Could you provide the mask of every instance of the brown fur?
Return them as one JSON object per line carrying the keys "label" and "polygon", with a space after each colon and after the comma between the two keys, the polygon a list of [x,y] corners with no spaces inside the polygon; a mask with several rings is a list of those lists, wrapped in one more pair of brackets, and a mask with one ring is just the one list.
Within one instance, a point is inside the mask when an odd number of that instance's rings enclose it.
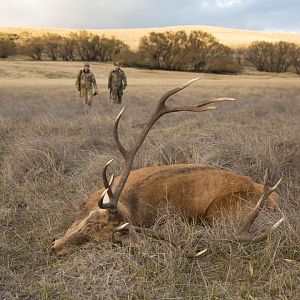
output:
{"label": "brown fur", "polygon": [[[158,211],[168,202],[187,218],[210,223],[214,221],[224,221],[224,219],[235,220],[247,214],[254,206],[262,193],[263,186],[252,181],[249,177],[238,175],[208,166],[200,165],[170,165],[145,168],[132,171],[125,185],[118,203],[118,213],[113,213],[98,207],[98,200],[104,189],[97,190],[84,204],[84,210],[63,237],[55,241],[51,247],[51,251],[61,255],[66,253],[71,245],[80,244],[90,240],[99,242],[110,239],[114,228],[124,222],[128,222],[133,225],[149,227],[155,223]],[[277,200],[277,195],[273,193],[268,200],[267,207],[275,208]],[[119,180],[117,176],[112,190]]]}

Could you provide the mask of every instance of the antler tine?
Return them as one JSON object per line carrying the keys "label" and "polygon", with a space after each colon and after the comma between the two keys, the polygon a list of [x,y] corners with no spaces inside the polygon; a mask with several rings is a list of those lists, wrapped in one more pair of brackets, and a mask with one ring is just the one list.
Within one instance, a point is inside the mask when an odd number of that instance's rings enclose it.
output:
{"label": "antler tine", "polygon": [[111,202],[105,203],[103,203],[104,198],[106,194],[107,194],[109,189],[106,189],[101,195],[98,202],[98,207],[102,209],[115,209],[117,208],[115,204]]}
{"label": "antler tine", "polygon": [[218,107],[214,106],[206,106],[212,103],[230,101],[234,101],[237,99],[233,98],[212,98],[214,99],[210,99],[202,103],[198,104],[194,106],[183,106],[171,107],[167,106],[165,107],[165,111],[164,113],[178,112],[182,111],[197,112],[201,112],[210,110],[214,110]]}
{"label": "antler tine", "polygon": [[192,79],[188,81],[182,85],[179,86],[166,92],[160,99],[159,102],[158,107],[162,107],[164,106],[166,101],[169,97],[182,90],[186,88],[187,87],[200,79],[200,77],[199,77]]}
{"label": "antler tine", "polygon": [[235,101],[237,99],[233,98],[226,97],[223,97],[219,98],[214,98],[210,99],[205,102],[198,104],[197,107],[202,107],[209,104],[219,102],[231,101]]}
{"label": "antler tine", "polygon": [[201,78],[199,77],[192,79],[188,81],[184,84],[180,86],[179,85],[180,90],[181,90],[187,87],[193,83],[199,80]]}
{"label": "antler tine", "polygon": [[263,240],[275,230],[280,224],[284,219],[284,218],[281,219],[263,233],[257,236],[251,236],[249,232],[251,226],[261,211],[265,204],[269,196],[276,190],[282,179],[282,178],[278,180],[278,182],[272,187],[268,187],[269,181],[269,172],[268,167],[265,171],[264,179],[263,192],[253,211],[250,212],[245,221],[242,225],[237,235],[237,237],[238,241],[243,242],[258,242]]}
{"label": "antler tine", "polygon": [[115,177],[115,174],[113,173],[109,181],[109,185],[111,188],[114,181]]}
{"label": "antler tine", "polygon": [[107,172],[108,165],[109,166],[113,161],[113,159],[111,159],[111,160],[107,162],[102,171],[102,178],[104,186],[107,190],[108,195],[111,200],[113,198],[113,194],[111,188],[111,179],[109,183],[108,181],[106,172]]}
{"label": "antler tine", "polygon": [[98,205],[101,209],[103,204],[103,199],[106,194],[108,190],[108,188],[106,188],[102,193],[99,198]]}
{"label": "antler tine", "polygon": [[126,158],[128,154],[128,152],[124,147],[120,141],[118,132],[118,128],[119,122],[124,111],[125,107],[124,106],[118,115],[115,120],[114,127],[114,132],[113,130],[114,136],[114,138],[118,149],[124,158]]}

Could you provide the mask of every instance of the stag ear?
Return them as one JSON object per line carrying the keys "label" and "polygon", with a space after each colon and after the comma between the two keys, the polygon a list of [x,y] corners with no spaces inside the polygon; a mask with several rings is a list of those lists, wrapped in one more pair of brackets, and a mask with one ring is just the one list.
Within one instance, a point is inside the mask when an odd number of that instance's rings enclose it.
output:
{"label": "stag ear", "polygon": [[104,190],[104,193],[103,191],[99,198],[98,203],[99,208],[102,208],[104,197],[108,190],[109,189]]}

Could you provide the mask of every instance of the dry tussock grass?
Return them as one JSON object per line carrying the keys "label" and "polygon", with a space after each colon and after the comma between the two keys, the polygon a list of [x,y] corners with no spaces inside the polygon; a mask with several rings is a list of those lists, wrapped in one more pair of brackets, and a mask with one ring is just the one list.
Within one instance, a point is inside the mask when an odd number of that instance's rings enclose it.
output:
{"label": "dry tussock grass", "polygon": [[[199,82],[174,97],[173,102],[190,103],[216,96],[237,97],[239,102],[219,104],[220,110],[210,113],[197,114],[185,113],[169,115],[160,120],[150,133],[135,161],[135,168],[153,165],[176,163],[206,163],[249,176],[261,183],[264,167],[270,166],[273,182],[283,176],[283,181],[279,190],[282,200],[280,213],[261,215],[255,229],[261,230],[284,214],[286,222],[266,241],[259,244],[240,244],[230,239],[236,225],[229,223],[208,227],[187,223],[170,208],[163,211],[157,225],[161,230],[175,234],[187,240],[185,248],[177,249],[167,243],[146,238],[132,249],[108,243],[100,245],[88,244],[64,258],[49,257],[46,250],[53,236],[65,230],[79,211],[80,205],[87,196],[99,187],[102,166],[112,157],[118,158],[112,167],[117,174],[121,171],[121,158],[114,147],[111,131],[114,117],[120,108],[111,106],[105,88],[109,65],[97,64],[92,66],[100,85],[100,97],[95,100],[92,114],[83,115],[80,101],[74,89],[74,78],[80,63],[57,63],[1,62],[0,67],[10,73],[0,82],[0,190],[1,198],[0,215],[1,247],[0,268],[0,298],[5,299],[231,299],[296,299],[300,293],[300,239],[299,212],[300,144],[299,137],[300,93],[299,78],[294,76],[244,75],[238,77],[203,75]],[[129,87],[125,94],[126,112],[121,124],[121,135],[126,146],[131,144],[144,119],[154,107],[157,99],[164,91],[191,78],[192,74],[127,69]],[[189,251],[205,248],[209,250],[197,259],[191,261],[185,254]],[[56,79],[48,79],[47,72],[58,74]],[[22,79],[20,74],[28,74]]]}

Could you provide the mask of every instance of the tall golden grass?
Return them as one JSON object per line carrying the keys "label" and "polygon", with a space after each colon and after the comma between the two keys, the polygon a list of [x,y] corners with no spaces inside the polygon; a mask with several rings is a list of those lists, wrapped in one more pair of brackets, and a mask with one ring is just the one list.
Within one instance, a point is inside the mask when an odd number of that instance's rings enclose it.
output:
{"label": "tall golden grass", "polygon": [[[84,115],[81,101],[75,89],[75,76],[82,63],[46,62],[2,62],[0,64],[0,192],[1,198],[0,215],[1,247],[0,266],[0,299],[9,299],[297,299],[300,293],[300,229],[299,222],[300,142],[299,138],[300,118],[300,92],[299,77],[291,74],[273,75],[261,73],[245,74],[240,76],[202,75],[199,82],[170,99],[174,103],[194,103],[212,97],[228,96],[238,98],[236,103],[219,104],[219,111],[199,114],[179,113],[163,117],[150,133],[136,159],[134,167],[176,163],[207,163],[251,177],[261,183],[264,167],[270,166],[273,182],[284,177],[279,190],[282,202],[279,213],[285,215],[285,223],[266,241],[259,244],[241,245],[229,239],[235,225],[231,224],[206,227],[186,223],[171,212],[163,212],[165,223],[159,225],[161,230],[173,232],[186,238],[188,246],[192,249],[209,248],[206,253],[195,260],[188,260],[183,250],[174,248],[166,243],[145,239],[133,249],[115,246],[110,243],[99,245],[89,244],[62,259],[48,256],[47,248],[56,234],[65,230],[79,211],[81,202],[100,186],[101,168],[110,158],[117,157],[112,170],[118,174],[122,168],[122,160],[115,148],[112,135],[112,123],[120,108],[110,104],[106,82],[111,65],[91,64],[100,88],[100,96],[94,100],[92,113]],[[128,88],[124,94],[125,114],[121,122],[121,138],[127,146],[131,144],[144,119],[155,106],[157,100],[163,92],[192,78],[192,73],[139,70],[127,68],[126,72],[128,79]],[[276,214],[261,215],[256,226],[259,231],[278,218]]]}

